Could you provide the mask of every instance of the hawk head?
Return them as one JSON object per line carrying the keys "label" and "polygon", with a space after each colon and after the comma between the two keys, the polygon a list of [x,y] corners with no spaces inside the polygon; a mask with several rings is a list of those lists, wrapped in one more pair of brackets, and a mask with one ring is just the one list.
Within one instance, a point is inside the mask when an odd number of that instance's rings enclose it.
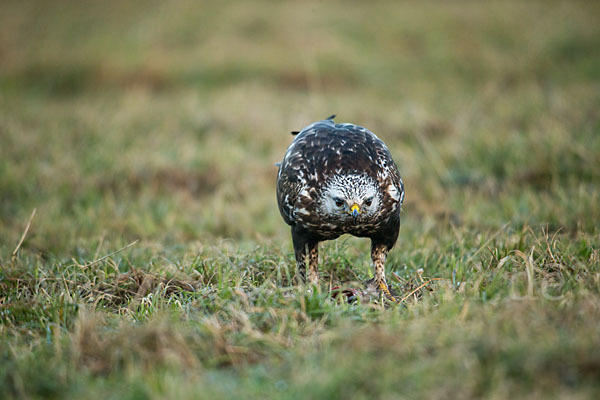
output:
{"label": "hawk head", "polygon": [[379,212],[382,196],[378,185],[375,179],[365,174],[339,174],[329,178],[321,188],[317,206],[318,211],[331,222],[348,223],[355,222],[359,220],[368,220],[375,217]]}

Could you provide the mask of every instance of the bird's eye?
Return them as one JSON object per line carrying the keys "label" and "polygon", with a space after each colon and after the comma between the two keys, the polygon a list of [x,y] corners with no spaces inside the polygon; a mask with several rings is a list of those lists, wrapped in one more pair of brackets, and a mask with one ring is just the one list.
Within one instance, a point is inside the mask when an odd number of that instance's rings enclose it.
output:
{"label": "bird's eye", "polygon": [[370,198],[365,201],[365,205],[368,207],[371,206],[372,202],[372,198]]}
{"label": "bird's eye", "polygon": [[337,199],[336,201],[335,199],[335,203],[337,207],[342,207],[344,203],[341,199]]}

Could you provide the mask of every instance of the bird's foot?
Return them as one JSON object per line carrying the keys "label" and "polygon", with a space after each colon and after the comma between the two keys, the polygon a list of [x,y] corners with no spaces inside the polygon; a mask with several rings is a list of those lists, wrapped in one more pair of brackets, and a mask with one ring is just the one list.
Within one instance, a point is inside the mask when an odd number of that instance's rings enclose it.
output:
{"label": "bird's foot", "polygon": [[397,297],[393,294],[386,282],[383,280],[378,281],[374,278],[367,281],[366,285],[368,290],[372,290],[384,295],[386,299],[396,304],[398,301]]}

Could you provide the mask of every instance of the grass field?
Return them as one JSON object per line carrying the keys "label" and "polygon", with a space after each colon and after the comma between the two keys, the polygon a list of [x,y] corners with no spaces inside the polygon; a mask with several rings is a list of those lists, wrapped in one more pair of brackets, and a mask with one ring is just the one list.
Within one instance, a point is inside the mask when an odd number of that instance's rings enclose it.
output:
{"label": "grass field", "polygon": [[[591,1],[273,2],[220,2],[8,1],[0,4],[0,398],[236,398],[321,398],[325,399],[398,398],[593,398],[600,395],[600,3]],[[321,290],[312,294],[294,285],[295,270],[288,227],[278,214],[275,197],[276,166],[293,137],[288,133],[336,112],[340,121],[368,126],[388,144],[407,186],[399,240],[386,265],[390,285],[403,299],[398,306],[376,300],[350,305],[332,299],[331,286],[359,284],[371,276],[368,241],[347,237],[321,246]]]}

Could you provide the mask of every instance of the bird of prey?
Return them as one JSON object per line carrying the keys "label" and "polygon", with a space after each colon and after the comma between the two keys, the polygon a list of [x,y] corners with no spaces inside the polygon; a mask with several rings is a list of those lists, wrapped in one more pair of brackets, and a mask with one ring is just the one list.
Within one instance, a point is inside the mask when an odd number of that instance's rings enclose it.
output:
{"label": "bird of prey", "polygon": [[395,300],[389,290],[385,277],[384,266],[387,254],[397,241],[400,225],[400,211],[404,196],[404,186],[396,165],[383,141],[365,127],[347,123],[334,123],[334,116],[314,123],[299,131],[291,132],[296,135],[279,166],[277,182],[277,199],[280,212],[285,222],[290,226],[297,268],[302,280],[306,282],[306,266],[308,257],[308,283],[318,285],[318,244],[322,241],[335,239],[344,234],[371,238],[371,256],[374,267],[374,277],[367,285],[377,289],[390,299]]}

